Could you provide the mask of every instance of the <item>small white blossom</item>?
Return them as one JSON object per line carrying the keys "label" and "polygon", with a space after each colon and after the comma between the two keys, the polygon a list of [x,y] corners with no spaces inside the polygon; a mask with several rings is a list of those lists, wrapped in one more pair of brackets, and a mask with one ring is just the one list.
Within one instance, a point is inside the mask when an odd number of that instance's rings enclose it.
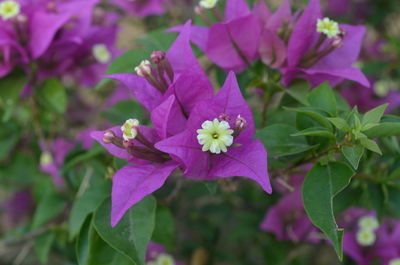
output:
{"label": "small white blossom", "polygon": [[232,135],[234,131],[230,127],[229,123],[225,121],[220,121],[217,119],[212,120],[214,121],[207,120],[203,122],[201,126],[203,128],[197,130],[198,136],[197,134],[197,139],[200,145],[202,145],[202,151],[207,152],[205,151],[210,151],[211,153],[220,154],[222,150],[222,152],[227,152],[227,147],[231,146],[233,142],[233,137]]}
{"label": "small white blossom", "polygon": [[0,16],[4,19],[2,20],[7,20],[11,18],[15,17],[20,14],[21,8],[20,4],[18,2],[11,0],[6,0],[8,1],[1,2],[0,5]]}
{"label": "small white blossom", "polygon": [[325,34],[328,38],[332,38],[337,36],[340,32],[339,25],[338,23],[326,17],[322,19],[318,19],[317,24],[317,32]]}
{"label": "small white blossom", "polygon": [[136,119],[128,119],[123,125],[121,128],[122,133],[123,135],[123,139],[125,140],[129,140],[133,139],[137,136],[138,132],[136,128],[138,125],[139,127],[139,121]]}

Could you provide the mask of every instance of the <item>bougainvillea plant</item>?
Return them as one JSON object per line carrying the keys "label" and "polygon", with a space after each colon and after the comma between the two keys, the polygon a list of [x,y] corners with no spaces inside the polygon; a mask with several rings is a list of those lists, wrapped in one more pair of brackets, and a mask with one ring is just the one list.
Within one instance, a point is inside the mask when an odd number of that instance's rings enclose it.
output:
{"label": "bougainvillea plant", "polygon": [[400,265],[400,77],[399,64],[400,53],[399,6],[396,1],[348,0],[102,0],[0,0],[0,264],[111,265],[196,265],[291,264]]}

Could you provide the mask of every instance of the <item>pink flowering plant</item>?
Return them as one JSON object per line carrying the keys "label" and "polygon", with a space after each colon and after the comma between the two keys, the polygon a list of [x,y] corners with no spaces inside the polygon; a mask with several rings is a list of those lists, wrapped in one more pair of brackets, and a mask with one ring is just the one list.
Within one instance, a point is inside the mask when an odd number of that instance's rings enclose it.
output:
{"label": "pink flowering plant", "polygon": [[394,1],[310,0],[306,1],[224,0],[0,0],[0,264],[23,264],[126,265],[291,264],[400,265],[400,85],[399,59],[400,53],[399,8]]}

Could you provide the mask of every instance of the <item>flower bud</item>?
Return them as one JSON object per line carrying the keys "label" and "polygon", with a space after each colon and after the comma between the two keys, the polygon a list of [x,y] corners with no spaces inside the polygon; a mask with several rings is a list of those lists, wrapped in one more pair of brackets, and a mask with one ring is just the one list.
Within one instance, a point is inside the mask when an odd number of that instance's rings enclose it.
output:
{"label": "flower bud", "polygon": [[229,122],[231,119],[229,115],[224,113],[220,114],[218,117],[218,119],[221,123],[221,121],[225,121]]}
{"label": "flower bud", "polygon": [[202,14],[204,12],[204,8],[200,6],[195,6],[194,9],[194,13],[198,15]]}
{"label": "flower bud", "polygon": [[114,132],[110,130],[108,130],[103,134],[103,138],[102,141],[106,144],[111,144],[115,138],[116,136]]}
{"label": "flower bud", "polygon": [[158,64],[163,60],[165,59],[166,55],[166,53],[162,51],[153,51],[151,55],[151,60],[154,64]]}
{"label": "flower bud", "polygon": [[235,121],[234,128],[234,130],[238,130],[240,132],[245,129],[245,128],[247,124],[246,120],[240,115],[238,115]]}
{"label": "flower bud", "polygon": [[16,18],[17,22],[23,24],[27,23],[28,19],[26,15],[20,14],[16,16]]}
{"label": "flower bud", "polygon": [[144,60],[134,69],[135,71],[138,76],[144,77],[151,74],[151,64],[148,60]]}

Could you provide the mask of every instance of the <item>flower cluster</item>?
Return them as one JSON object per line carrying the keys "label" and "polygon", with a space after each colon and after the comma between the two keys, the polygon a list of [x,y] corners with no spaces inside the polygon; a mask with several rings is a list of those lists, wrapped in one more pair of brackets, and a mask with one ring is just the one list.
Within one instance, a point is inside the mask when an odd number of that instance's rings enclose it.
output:
{"label": "flower cluster", "polygon": [[51,1],[37,1],[33,3],[16,0],[7,0],[0,3],[0,52],[2,59],[0,65],[0,77],[4,77],[15,68],[21,68],[31,75],[31,83],[37,83],[48,77],[62,77],[66,79],[76,81],[85,86],[93,86],[99,79],[99,75],[104,73],[106,66],[116,54],[115,43],[117,28],[116,23],[117,19],[116,15],[108,12],[96,6],[99,1],[95,0],[81,1],[77,0],[65,2]]}
{"label": "flower cluster", "polygon": [[177,168],[181,169],[185,177],[204,180],[241,176],[256,180],[267,193],[271,192],[267,169],[267,154],[262,142],[254,140],[254,124],[250,108],[242,96],[234,74],[230,73],[220,91],[215,96],[210,82],[192,52],[189,41],[192,23],[188,22],[176,40],[167,52],[155,51],[151,56],[151,61],[143,61],[135,70],[137,74],[115,74],[109,77],[120,81],[130,88],[137,99],[149,110],[153,127],[144,126],[135,118],[129,119],[120,127],[115,127],[108,130],[92,133],[93,137],[113,155],[127,160],[129,164],[118,171],[113,178],[112,203],[112,226],[116,224],[130,207],[162,186],[170,174]]}
{"label": "flower cluster", "polygon": [[[215,14],[219,14],[218,5],[200,2],[201,9],[197,8],[197,12],[209,26],[194,26],[191,39],[200,49],[204,51],[213,62],[227,71],[232,70],[239,72],[245,69],[253,62],[260,58],[268,66],[275,69],[279,69],[283,77],[283,83],[287,85],[297,78],[303,78],[307,80],[314,86],[325,81],[329,81],[333,87],[344,79],[356,81],[364,86],[369,86],[369,82],[360,70],[352,66],[357,59],[361,46],[361,42],[365,32],[365,27],[340,24],[326,17],[322,17],[319,0],[312,0],[301,14],[297,12],[292,15],[289,0],[284,0],[282,4],[273,14],[263,1],[258,1],[251,10],[244,0],[233,0],[226,2],[224,17],[216,15],[216,19],[221,21],[211,25],[203,8],[216,9]],[[179,31],[181,27],[171,29]]]}

